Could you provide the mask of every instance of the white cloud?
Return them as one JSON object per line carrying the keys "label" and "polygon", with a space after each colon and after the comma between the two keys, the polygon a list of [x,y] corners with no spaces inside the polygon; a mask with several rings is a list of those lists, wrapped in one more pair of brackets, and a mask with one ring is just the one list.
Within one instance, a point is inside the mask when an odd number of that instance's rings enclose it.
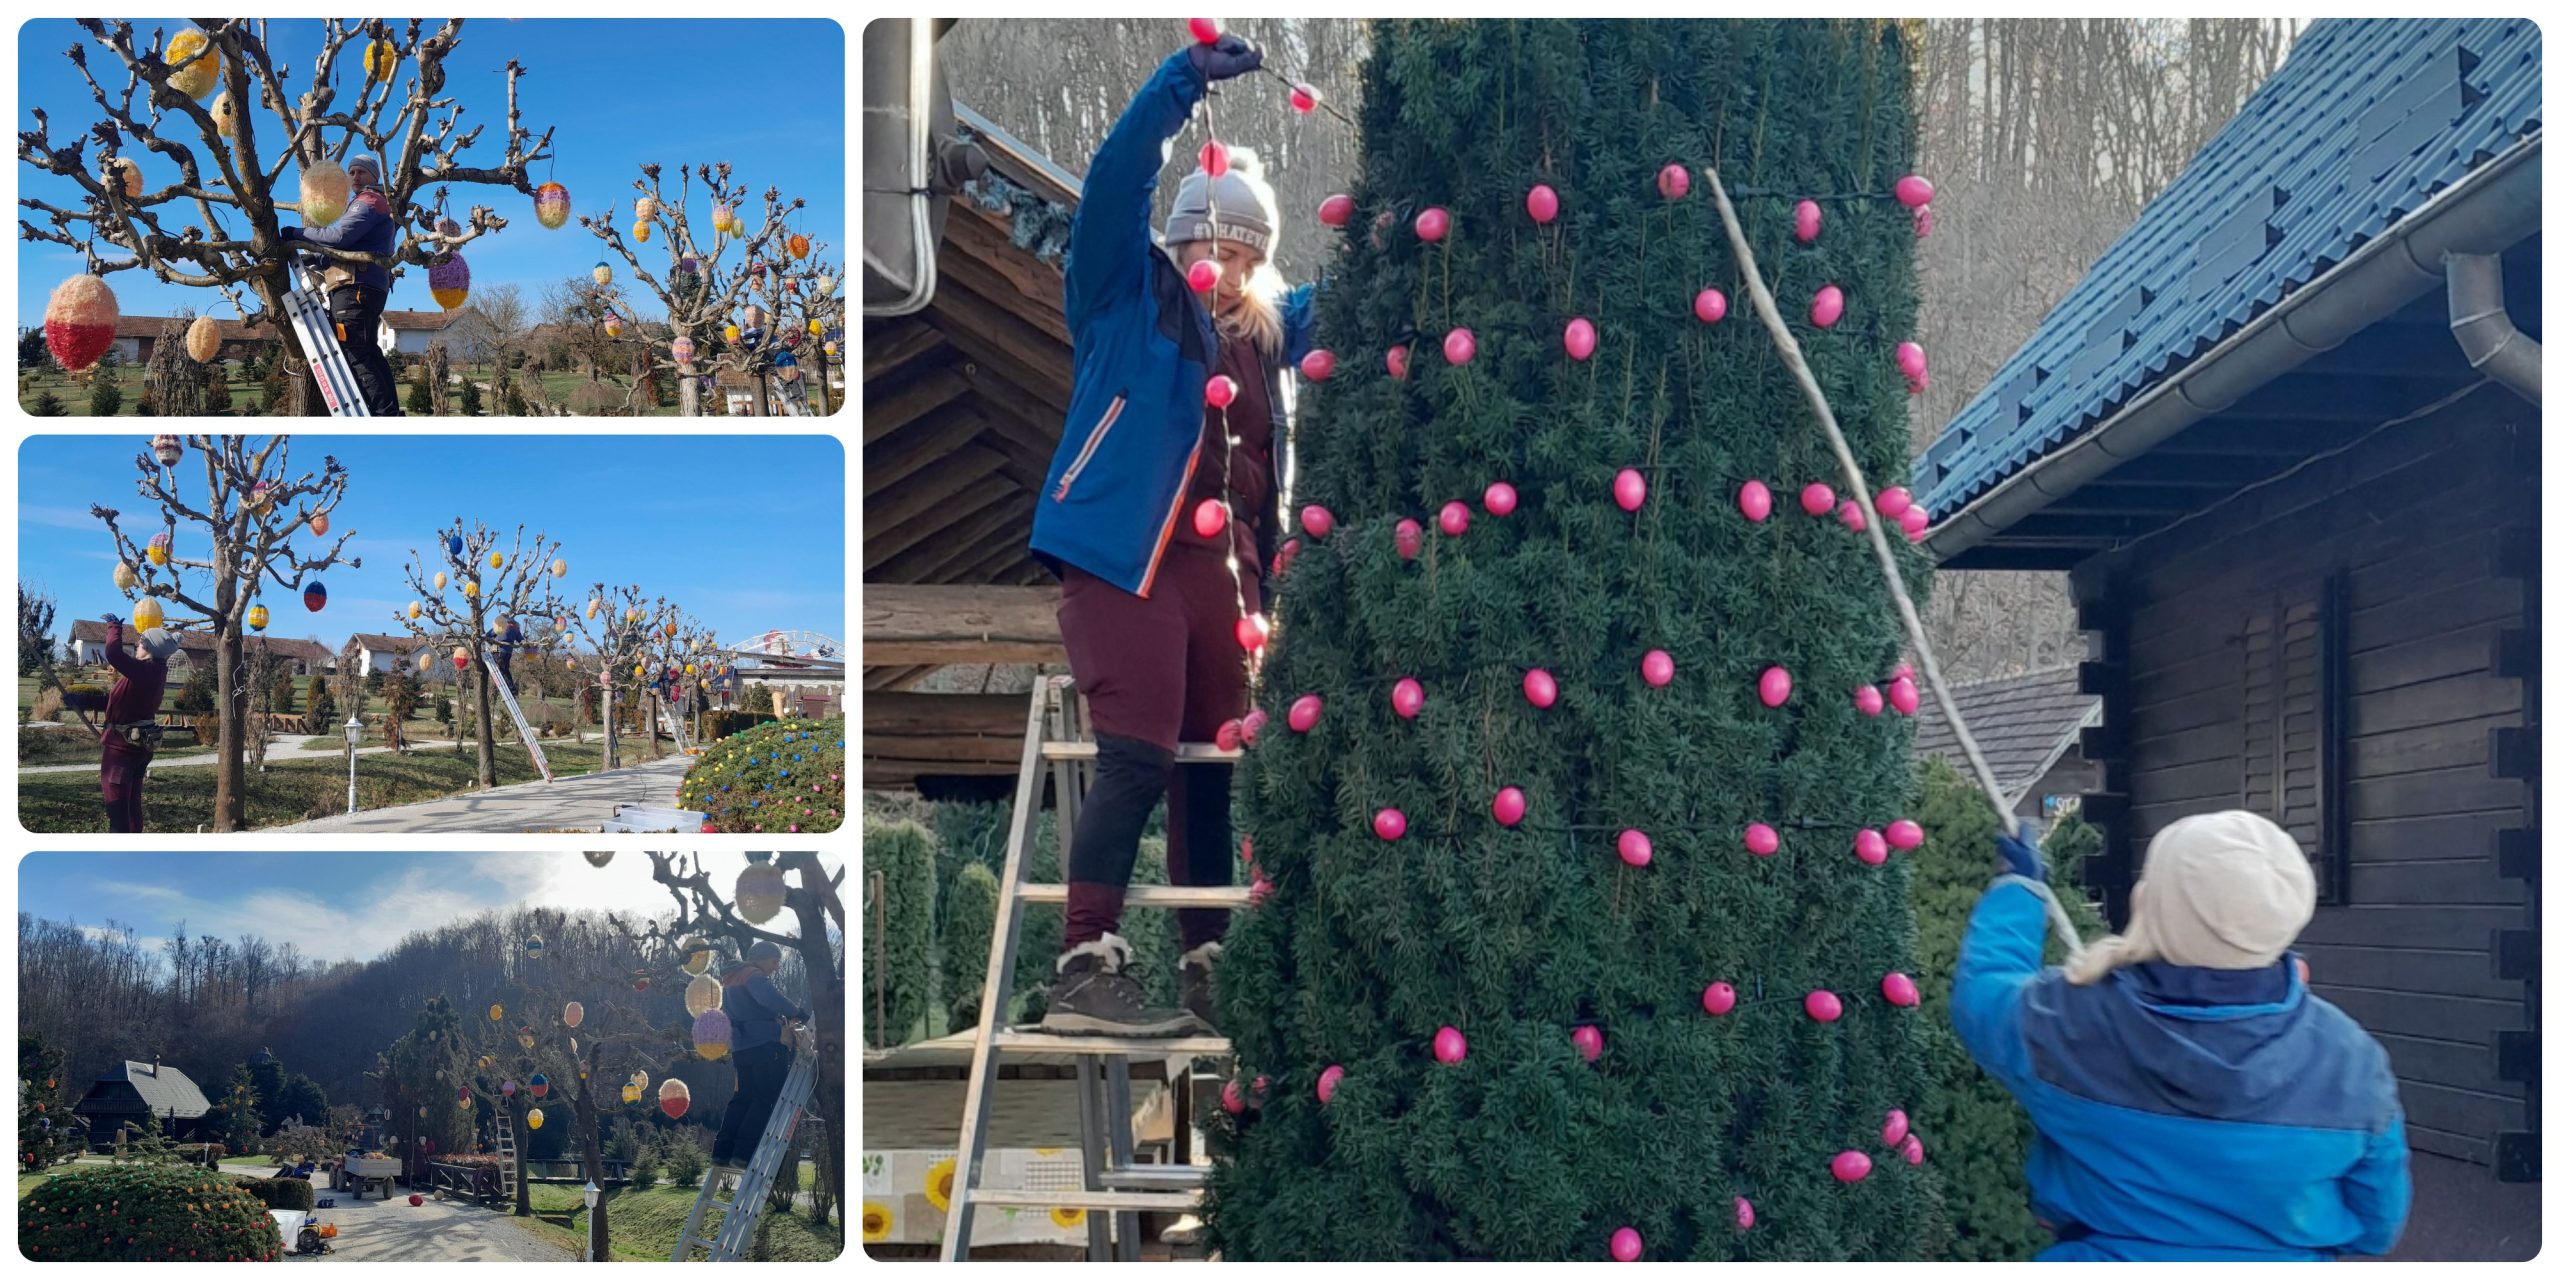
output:
{"label": "white cloud", "polygon": [[104,524],[82,508],[36,505],[21,505],[18,509],[20,523],[24,525],[103,532]]}

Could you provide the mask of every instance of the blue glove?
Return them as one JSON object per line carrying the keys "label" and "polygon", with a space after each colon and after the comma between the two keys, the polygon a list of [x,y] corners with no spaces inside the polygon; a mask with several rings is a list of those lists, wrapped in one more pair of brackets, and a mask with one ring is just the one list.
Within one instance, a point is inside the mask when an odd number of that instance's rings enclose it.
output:
{"label": "blue glove", "polygon": [[2013,875],[2040,882],[2045,881],[2046,873],[2040,854],[2033,844],[2018,837],[2004,834],[1997,837],[1996,843],[2003,874]]}
{"label": "blue glove", "polygon": [[1206,80],[1213,82],[1234,78],[1260,68],[1264,56],[1240,37],[1226,32],[1213,44],[1194,43],[1187,51],[1193,66]]}

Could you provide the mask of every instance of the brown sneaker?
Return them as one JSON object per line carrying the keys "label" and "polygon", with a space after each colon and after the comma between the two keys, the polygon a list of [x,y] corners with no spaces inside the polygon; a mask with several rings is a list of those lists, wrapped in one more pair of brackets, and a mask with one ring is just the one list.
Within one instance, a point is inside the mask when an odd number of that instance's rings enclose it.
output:
{"label": "brown sneaker", "polygon": [[1053,1033],[1161,1037],[1181,1035],[1196,1029],[1191,1015],[1179,1009],[1149,1008],[1142,987],[1129,973],[1130,951],[1127,941],[1115,934],[1105,934],[1101,939],[1072,948],[1061,959],[1040,1030]]}
{"label": "brown sneaker", "polygon": [[1223,950],[1222,942],[1211,941],[1183,954],[1181,961],[1181,1004],[1202,1029],[1214,1032],[1215,1024],[1214,990],[1212,980],[1213,970]]}

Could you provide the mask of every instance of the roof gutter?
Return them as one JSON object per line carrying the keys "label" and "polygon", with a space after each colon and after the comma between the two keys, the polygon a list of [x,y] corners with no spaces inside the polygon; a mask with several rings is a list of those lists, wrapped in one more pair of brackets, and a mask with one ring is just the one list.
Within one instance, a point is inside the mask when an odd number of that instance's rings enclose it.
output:
{"label": "roof gutter", "polygon": [[2446,256],[2447,284],[2451,331],[2474,368],[2539,408],[2541,404],[2541,344],[2521,332],[2504,308],[2501,256],[2457,253]]}
{"label": "roof gutter", "polygon": [[[931,211],[931,172],[932,76],[934,68],[933,18],[909,18],[909,52],[906,150],[908,158],[909,239],[913,274],[907,294],[898,301],[864,307],[867,316],[893,317],[911,314],[924,308],[933,298],[936,284],[936,244]],[[866,250],[866,264],[876,267],[883,265]]]}
{"label": "roof gutter", "polygon": [[[1971,549],[2203,418],[2225,411],[2246,395],[2436,288],[2446,287],[2448,255],[2495,254],[2538,231],[2541,213],[2541,134],[2539,130],[2487,164],[2471,172],[2188,366],[2152,387],[2081,436],[2011,477],[1931,530],[1922,545],[1941,563]],[[2509,343],[2506,364],[2524,357]],[[2538,405],[2538,347],[2533,397]]]}

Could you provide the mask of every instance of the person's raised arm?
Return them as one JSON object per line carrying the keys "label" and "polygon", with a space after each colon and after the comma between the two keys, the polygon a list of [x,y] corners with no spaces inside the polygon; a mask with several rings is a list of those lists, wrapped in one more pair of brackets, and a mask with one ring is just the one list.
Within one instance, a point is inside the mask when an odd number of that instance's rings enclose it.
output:
{"label": "person's raised arm", "polygon": [[1961,946],[1953,982],[1951,1020],[1959,1038],[1984,1071],[2015,1091],[2031,1074],[2018,1011],[2026,987],[2041,973],[2046,924],[2043,900],[2029,885],[2042,877],[2042,867],[2033,847],[2006,835],[1999,840],[2004,872],[1977,903]]}
{"label": "person's raised arm", "polygon": [[123,626],[119,619],[110,617],[105,620],[106,632],[104,651],[108,664],[121,675],[138,678],[150,669],[146,662],[125,652]]}
{"label": "person's raised arm", "polygon": [[797,1021],[806,1022],[811,1020],[810,1014],[790,1002],[767,977],[760,975],[747,982],[746,989],[750,997],[771,1013]]}
{"label": "person's raised arm", "polygon": [[1212,45],[1194,45],[1169,57],[1131,99],[1088,166],[1073,226],[1064,280],[1066,318],[1071,329],[1112,297],[1144,288],[1148,255],[1153,252],[1152,199],[1171,139],[1180,132],[1211,82],[1244,74],[1260,65],[1262,55],[1231,33]]}
{"label": "person's raised arm", "polygon": [[359,242],[386,221],[389,215],[377,206],[379,202],[366,199],[360,194],[350,200],[347,208],[338,220],[325,227],[304,225],[285,229],[285,239],[341,248]]}

